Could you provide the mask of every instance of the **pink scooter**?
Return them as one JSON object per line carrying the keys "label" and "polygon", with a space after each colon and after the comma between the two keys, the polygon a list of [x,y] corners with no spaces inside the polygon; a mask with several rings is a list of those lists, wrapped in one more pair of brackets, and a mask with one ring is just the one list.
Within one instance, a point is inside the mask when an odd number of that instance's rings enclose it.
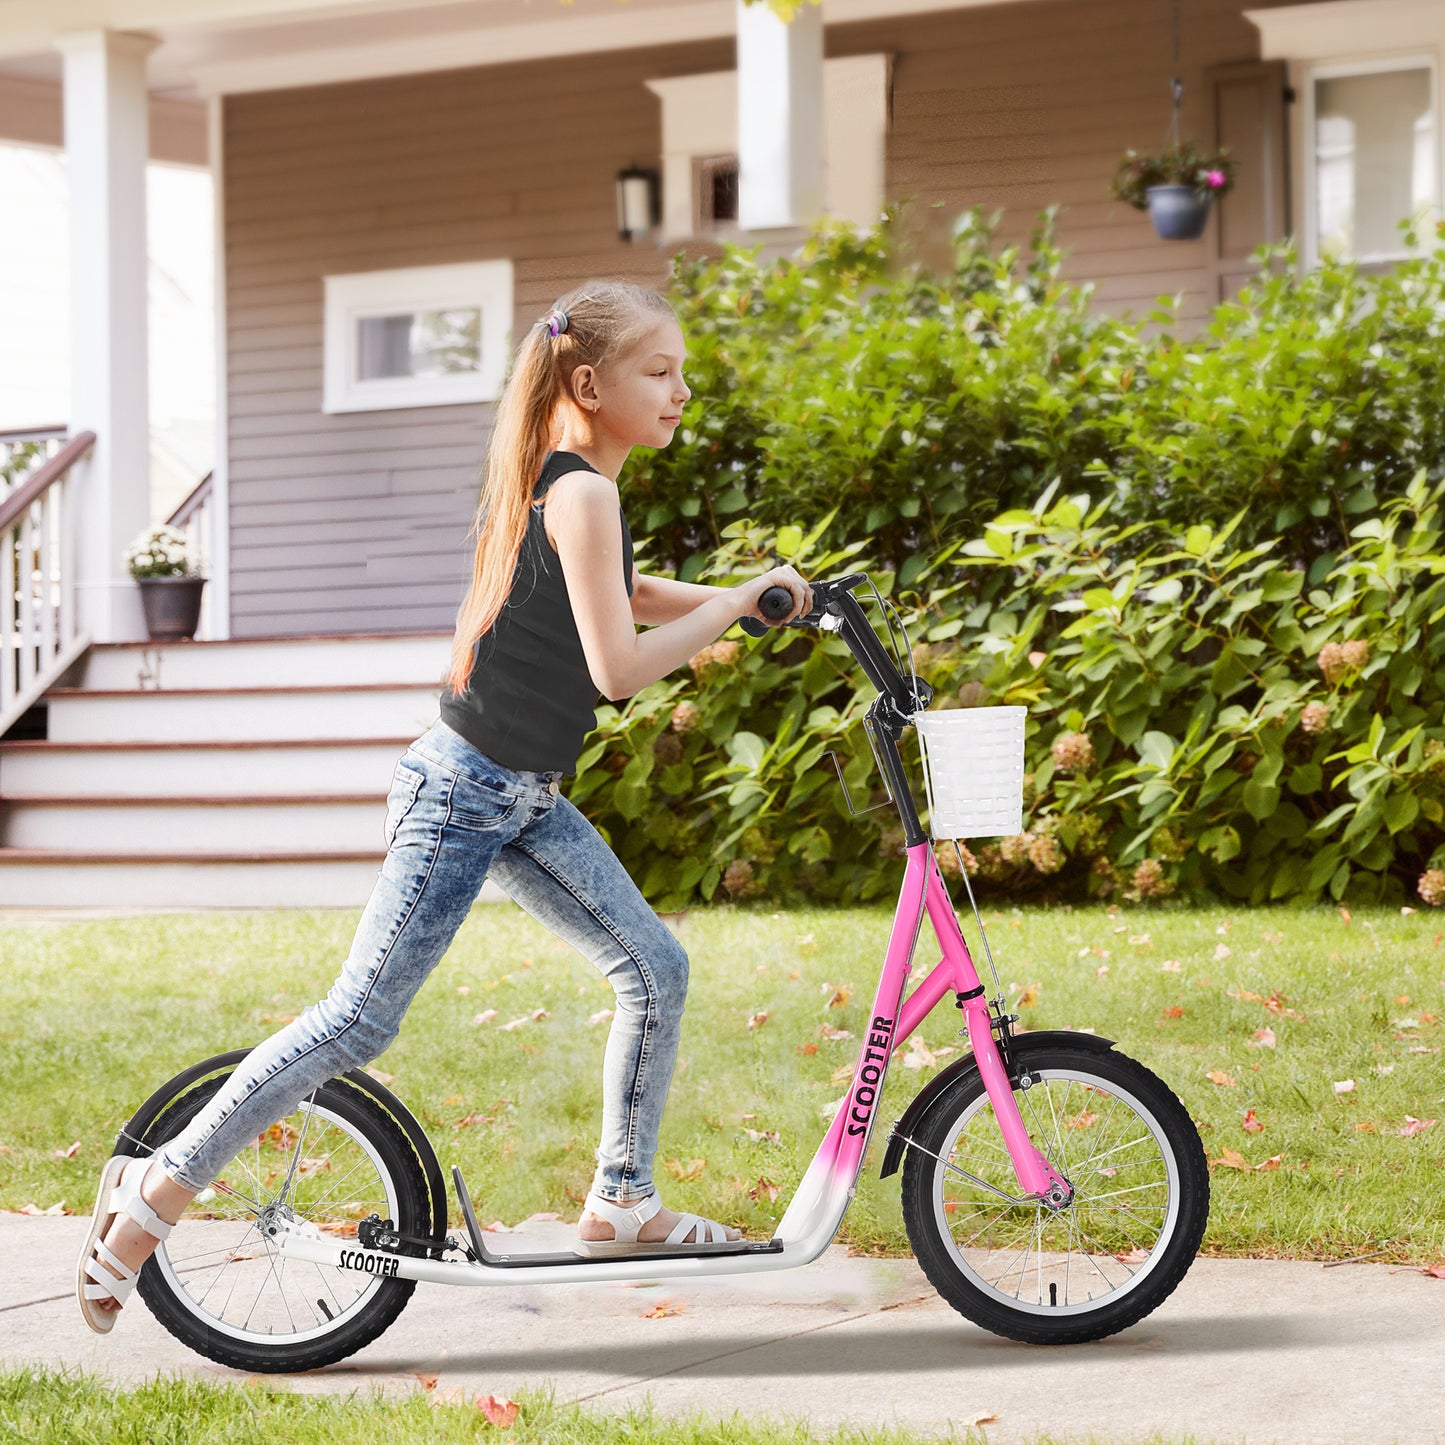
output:
{"label": "pink scooter", "polygon": [[[218,1362],[255,1372],[301,1371],[336,1362],[374,1340],[396,1319],[419,1281],[476,1287],[590,1280],[647,1280],[782,1270],[817,1260],[836,1235],[862,1170],[891,1058],[946,994],[952,993],[970,1049],[932,1078],[888,1129],[881,1173],[902,1172],[902,1215],[918,1263],[946,1301],[983,1328],[1020,1341],[1052,1345],[1098,1339],[1141,1321],[1173,1291],[1193,1261],[1207,1222],[1210,1181],[1199,1133],[1178,1098],[1155,1074],[1094,1034],[1064,1031],[1015,1033],[995,971],[996,996],[988,1001],[905,775],[897,740],[932,701],[932,688],[885,651],[852,591],[869,578],[861,572],[813,585],[814,610],[790,623],[840,634],[878,692],[864,722],[905,834],[907,868],[853,1080],[771,1239],[702,1254],[593,1260],[576,1253],[512,1253],[487,1242],[458,1169],[451,1171],[465,1238],[449,1233],[449,1200],[436,1152],[417,1119],[396,1096],[360,1070],[329,1080],[238,1157],[192,1204],[140,1273],[139,1293],[164,1327],[193,1349]],[[244,1049],[211,1058],[176,1076],[152,1095],[120,1133],[116,1152],[145,1155],[176,1133],[244,1057]],[[942,954],[930,972],[904,997],[925,915]],[[794,603],[777,587],[762,598],[763,615],[781,620]]]}

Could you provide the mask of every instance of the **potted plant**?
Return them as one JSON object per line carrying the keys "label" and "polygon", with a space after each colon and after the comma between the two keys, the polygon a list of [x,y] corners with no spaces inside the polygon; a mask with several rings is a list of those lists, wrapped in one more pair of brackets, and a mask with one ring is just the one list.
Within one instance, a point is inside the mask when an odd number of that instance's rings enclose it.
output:
{"label": "potted plant", "polygon": [[206,579],[193,569],[184,534],[172,526],[164,525],[140,533],[124,554],[128,568],[140,589],[148,634],[151,640],[172,641],[192,638],[198,624],[203,590]]}
{"label": "potted plant", "polygon": [[1157,232],[1164,239],[1195,239],[1203,232],[1213,198],[1227,193],[1234,181],[1234,163],[1227,148],[1203,154],[1189,141],[1153,155],[1127,149],[1119,164],[1111,189],[1113,195],[1139,210],[1148,210]]}

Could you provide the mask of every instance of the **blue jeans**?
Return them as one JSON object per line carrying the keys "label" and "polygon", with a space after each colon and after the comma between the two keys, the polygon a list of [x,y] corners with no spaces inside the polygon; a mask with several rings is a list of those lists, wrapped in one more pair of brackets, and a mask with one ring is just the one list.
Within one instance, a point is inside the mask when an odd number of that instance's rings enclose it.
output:
{"label": "blue jeans", "polygon": [[653,1191],[652,1163],[677,1052],[689,970],[687,954],[645,899],[609,847],[580,811],[556,790],[561,773],[505,769],[439,721],[407,748],[395,767],[385,817],[386,856],[343,969],[326,997],[251,1051],[195,1120],[156,1152],[167,1175],[195,1192],[209,1185],[231,1159],[325,1080],[376,1059],[396,1037],[406,1008],[450,944],[488,875],[521,906],[586,957],[610,981],[617,998],[604,1055],[602,1129],[593,1189],[610,1202],[634,1200]]}

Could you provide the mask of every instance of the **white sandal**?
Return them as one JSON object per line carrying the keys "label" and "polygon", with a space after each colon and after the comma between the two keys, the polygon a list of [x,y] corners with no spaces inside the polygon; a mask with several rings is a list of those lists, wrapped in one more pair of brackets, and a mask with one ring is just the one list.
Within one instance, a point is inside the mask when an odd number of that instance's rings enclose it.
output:
{"label": "white sandal", "polygon": [[[691,1213],[684,1213],[664,1241],[640,1241],[637,1236],[641,1226],[664,1207],[656,1191],[634,1204],[624,1208],[589,1191],[583,1206],[613,1224],[614,1238],[607,1240],[578,1240],[574,1251],[589,1257],[635,1256],[707,1253],[741,1249],[747,1241],[728,1239],[724,1225]],[[695,1229],[697,1239],[690,1243],[687,1238]]]}
{"label": "white sandal", "polygon": [[[140,1185],[149,1169],[151,1156],[114,1155],[108,1160],[101,1177],[90,1231],[80,1257],[76,1281],[76,1296],[87,1325],[97,1333],[108,1333],[121,1310],[100,1310],[92,1302],[113,1297],[122,1307],[135,1288],[140,1272],[129,1267],[101,1239],[115,1214],[124,1213],[157,1240],[164,1240],[175,1226],[161,1219],[140,1194]],[[120,1275],[119,1279],[105,1266],[114,1268]]]}

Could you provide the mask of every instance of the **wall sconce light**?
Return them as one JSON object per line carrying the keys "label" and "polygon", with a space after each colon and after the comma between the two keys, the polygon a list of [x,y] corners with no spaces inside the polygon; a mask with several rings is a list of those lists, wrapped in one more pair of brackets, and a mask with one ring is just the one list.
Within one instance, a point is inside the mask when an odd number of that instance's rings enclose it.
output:
{"label": "wall sconce light", "polygon": [[660,180],[657,170],[640,168],[635,163],[617,173],[616,181],[619,239],[623,241],[643,241],[660,221]]}

